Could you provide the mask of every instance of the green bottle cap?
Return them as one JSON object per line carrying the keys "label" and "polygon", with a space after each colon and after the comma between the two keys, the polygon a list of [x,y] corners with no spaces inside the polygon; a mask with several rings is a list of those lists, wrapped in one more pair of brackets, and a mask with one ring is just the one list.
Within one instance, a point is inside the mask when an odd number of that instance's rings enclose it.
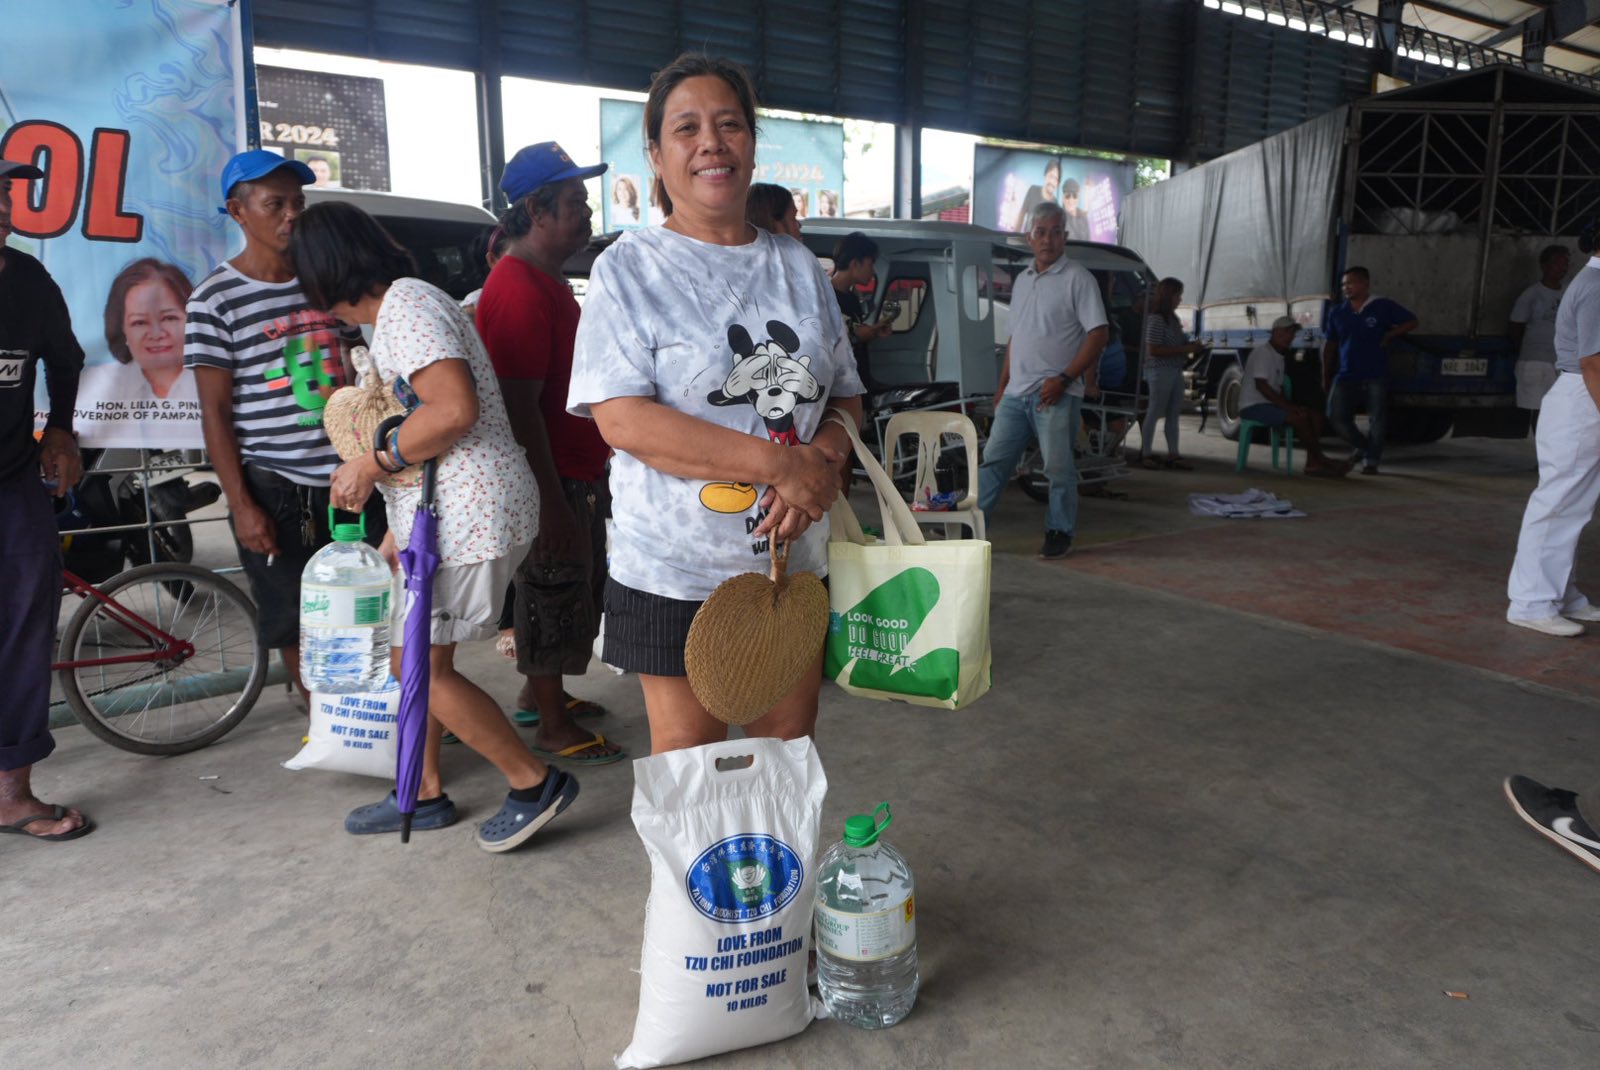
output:
{"label": "green bottle cap", "polygon": [[362,541],[365,537],[365,521],[364,514],[357,513],[358,523],[352,524],[346,523],[342,524],[334,523],[336,509],[330,505],[328,510],[330,534],[334,542],[347,543]]}
{"label": "green bottle cap", "polygon": [[[846,820],[843,841],[847,845],[853,847],[867,847],[877,842],[881,833],[892,821],[892,816],[889,812],[889,804],[885,802],[880,804],[871,815],[860,814],[851,816]],[[879,814],[883,815],[881,823],[877,820]]]}

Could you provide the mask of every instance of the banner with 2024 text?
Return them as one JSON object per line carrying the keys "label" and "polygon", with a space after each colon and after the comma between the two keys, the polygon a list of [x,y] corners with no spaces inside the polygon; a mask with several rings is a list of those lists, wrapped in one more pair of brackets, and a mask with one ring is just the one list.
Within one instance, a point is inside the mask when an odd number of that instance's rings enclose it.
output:
{"label": "banner with 2024 text", "polygon": [[[39,258],[62,289],[86,360],[73,422],[83,445],[199,449],[203,444],[193,373],[182,368],[186,293],[239,243],[221,205],[218,183],[224,162],[246,144],[246,79],[241,6],[222,0],[56,0],[27,6],[26,14],[4,20],[0,38],[0,157],[40,166],[45,179],[13,183],[12,246]],[[41,372],[35,401],[36,425],[42,427],[48,406]]]}

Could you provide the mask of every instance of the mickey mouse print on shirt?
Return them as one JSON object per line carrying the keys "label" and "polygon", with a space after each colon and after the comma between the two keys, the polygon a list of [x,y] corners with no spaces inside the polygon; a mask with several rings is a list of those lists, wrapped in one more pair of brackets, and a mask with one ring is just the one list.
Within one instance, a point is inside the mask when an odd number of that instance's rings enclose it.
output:
{"label": "mickey mouse print on shirt", "polygon": [[[628,230],[595,260],[578,332],[567,411],[586,417],[590,405],[625,396],[644,397],[699,421],[773,443],[810,443],[830,402],[863,393],[850,342],[831,286],[815,255],[801,242],[753,229],[749,243],[731,247],[701,242],[660,226]],[[762,567],[768,539],[756,536],[764,485],[740,482],[753,474],[739,468],[695,465],[695,475],[674,475],[620,449],[612,458],[610,480],[614,503],[609,574],[620,585],[674,599],[702,601],[727,577]],[[826,575],[828,529],[825,521],[808,527],[790,546],[789,570]]]}
{"label": "mickey mouse print on shirt", "polygon": [[[721,406],[751,405],[764,423],[769,440],[786,446],[799,445],[802,441],[796,429],[795,413],[798,405],[819,403],[827,392],[811,370],[811,357],[800,353],[801,344],[797,333],[783,321],[771,320],[766,325],[768,338],[757,345],[743,324],[733,323],[726,330],[736,360],[721,386],[706,397],[711,404]],[[743,513],[756,503],[756,490],[751,484],[716,482],[704,485],[699,496],[703,505],[714,512],[730,514]]]}
{"label": "mickey mouse print on shirt", "polygon": [[821,401],[825,391],[810,369],[810,357],[799,354],[800,342],[794,330],[782,322],[774,320],[767,323],[768,340],[756,346],[745,328],[736,322],[728,327],[728,339],[736,357],[735,364],[720,388],[709,395],[707,400],[716,405],[751,404],[765,423],[769,440],[785,445],[799,445],[801,441],[795,430],[795,412],[797,404]]}

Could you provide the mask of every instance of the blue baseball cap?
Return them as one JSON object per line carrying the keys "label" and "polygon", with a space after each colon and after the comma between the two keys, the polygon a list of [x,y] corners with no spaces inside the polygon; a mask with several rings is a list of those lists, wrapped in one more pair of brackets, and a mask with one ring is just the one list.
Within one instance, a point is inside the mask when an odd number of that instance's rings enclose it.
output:
{"label": "blue baseball cap", "polygon": [[500,188],[513,204],[542,186],[573,178],[585,179],[605,173],[609,165],[603,163],[587,167],[578,167],[558,143],[551,141],[528,146],[520,149],[507,164],[500,180]]}
{"label": "blue baseball cap", "polygon": [[[234,186],[239,183],[257,180],[281,168],[286,168],[305,185],[313,184],[317,177],[305,163],[290,159],[266,149],[257,149],[239,153],[231,158],[222,170],[221,187],[223,199],[227,200]],[[226,213],[226,208],[219,208],[219,212]]]}

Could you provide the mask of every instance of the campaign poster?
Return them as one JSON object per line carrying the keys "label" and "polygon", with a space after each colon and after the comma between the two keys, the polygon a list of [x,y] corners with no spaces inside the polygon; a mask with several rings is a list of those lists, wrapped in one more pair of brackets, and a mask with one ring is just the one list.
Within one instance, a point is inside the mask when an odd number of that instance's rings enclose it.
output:
{"label": "campaign poster", "polygon": [[[75,427],[84,446],[202,448],[203,442],[193,374],[182,366],[187,291],[227,255],[234,225],[219,212],[222,164],[246,143],[245,87],[239,7],[222,0],[143,0],[116,4],[85,0],[60,0],[30,6],[26,17],[9,18],[0,37],[0,157],[34,164],[46,173],[41,181],[13,181],[12,246],[39,259],[63,291],[86,362],[76,404]],[[35,399],[36,426],[43,427],[49,404],[41,369]]]}
{"label": "campaign poster", "polygon": [[1040,202],[1051,201],[1062,206],[1066,214],[1068,239],[1114,243],[1117,238],[1117,222],[1121,200],[1133,187],[1134,167],[1133,163],[1037,150],[1013,149],[979,144],[975,147],[972,222],[1006,232],[1026,232],[1029,215]]}
{"label": "campaign poster", "polygon": [[[844,128],[841,122],[759,117],[754,181],[774,183],[787,188],[795,202],[798,219],[844,215],[843,186]],[[602,218],[604,231],[625,230],[663,222],[661,210],[650,202],[651,172],[644,146],[642,102],[602,99],[600,103],[601,156],[610,166],[602,181]]]}
{"label": "campaign poster", "polygon": [[390,169],[384,84],[381,79],[257,65],[255,72],[261,146],[307,164],[317,177],[313,185],[377,191],[390,191]]}

